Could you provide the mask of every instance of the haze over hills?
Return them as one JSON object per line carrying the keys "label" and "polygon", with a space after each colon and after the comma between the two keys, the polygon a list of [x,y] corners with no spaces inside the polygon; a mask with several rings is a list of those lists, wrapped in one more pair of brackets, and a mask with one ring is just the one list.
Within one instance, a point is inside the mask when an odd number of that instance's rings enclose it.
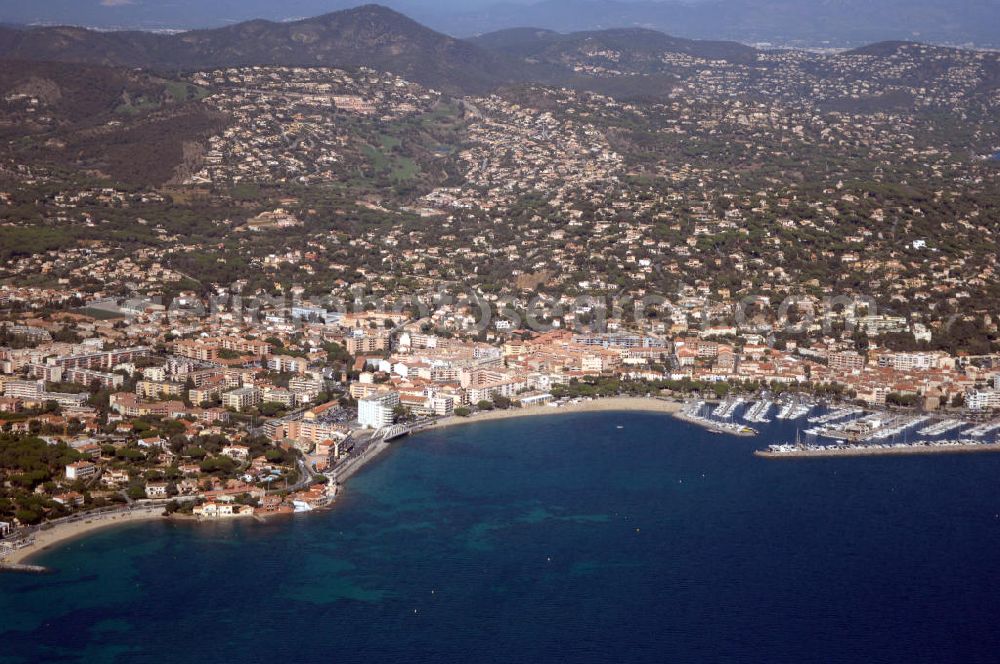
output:
{"label": "haze over hills", "polygon": [[[807,45],[856,46],[875,41],[899,39],[999,47],[1000,2],[993,0],[546,0],[530,2],[484,0],[468,2],[423,2],[419,0],[384,0],[387,5],[439,31],[461,38],[509,28],[530,26],[564,32],[643,26],[683,37]],[[0,22],[80,25],[108,29],[193,29],[223,26],[258,18],[276,21],[290,21],[361,5],[357,0],[223,0],[209,3],[198,0],[176,0],[172,2],[102,2],[98,0],[48,0],[42,4],[31,0],[6,0],[0,14]]]}
{"label": "haze over hills", "polygon": [[[746,103],[809,105],[810,112],[923,114],[944,104],[962,103],[968,113],[980,113],[1000,84],[1000,66],[995,55],[901,41],[876,43],[840,54],[761,50],[736,42],[691,40],[640,27],[564,33],[535,28],[514,28],[462,40],[438,33],[387,7],[369,5],[290,23],[255,20],[221,28],[170,34],[135,31],[103,32],[74,27],[0,28],[0,58],[6,59],[0,90],[14,101],[1,135],[37,139],[17,146],[17,162],[67,165],[133,181],[184,181],[206,148],[206,137],[238,113],[265,114],[254,101],[272,77],[299,76],[275,71],[281,67],[324,68],[293,84],[288,100],[281,96],[272,117],[282,117],[274,130],[275,151],[282,147],[284,125],[299,126],[304,116],[285,107],[299,94],[311,95],[317,77],[342,77],[331,69],[352,71],[351,76],[376,77],[386,90],[411,83],[423,87],[403,106],[418,105],[430,116],[425,124],[400,130],[400,135],[420,135],[396,161],[375,168],[405,174],[416,164],[432,174],[423,184],[455,182],[456,164],[442,167],[435,156],[460,150],[463,128],[490,94],[522,106],[550,111],[562,107],[579,92],[595,106],[636,103],[642,108],[673,107],[681,96],[705,100],[740,98]],[[637,164],[649,159],[660,129],[643,115],[607,132],[613,144]],[[346,124],[342,136],[328,136],[324,150],[363,137],[344,163],[362,163],[383,139]],[[139,169],[129,165],[130,150],[141,144],[173,147],[143,151],[147,163]],[[230,78],[211,69],[260,67],[273,73]],[[983,134],[968,137],[981,154],[992,154]],[[315,155],[306,155],[283,177],[304,177],[301,166]],[[429,105],[437,90],[455,101]],[[36,98],[47,113],[21,103]],[[343,84],[373,94],[370,84]],[[563,87],[566,99],[543,91]],[[366,112],[390,113],[391,103]],[[282,161],[269,154],[261,163]],[[515,130],[505,124],[498,137]],[[213,101],[209,90],[224,91]],[[102,151],[102,143],[119,147]]]}
{"label": "haze over hills", "polygon": [[396,12],[375,4],[289,23],[276,23],[259,19],[222,28],[169,35],[137,31],[101,32],[72,27],[57,27],[20,30],[8,28],[0,29],[0,57],[152,68],[162,70],[188,70],[223,66],[268,65],[367,67],[393,71],[428,86],[471,91],[526,77],[511,61],[469,43],[435,32]]}
{"label": "haze over hills", "polygon": [[[568,52],[596,48],[623,49],[626,63],[637,73],[655,75],[661,72],[642,63],[655,64],[664,52],[740,62],[754,61],[756,50],[738,43],[685,40],[644,29],[625,29],[564,35],[546,31],[503,31],[466,41],[440,34],[386,7],[370,5],[289,23],[256,20],[222,28],[169,34],[134,31],[104,32],[74,27],[0,28],[0,57],[146,68],[163,71],[190,70],[227,66],[270,65],[365,67],[395,72],[421,84],[451,92],[478,93],[507,84],[530,81],[564,85],[628,95],[647,89],[631,80],[614,82],[582,73],[574,69]],[[669,90],[670,81],[658,81],[658,89]]]}
{"label": "haze over hills", "polygon": [[663,53],[675,53],[710,59],[717,59],[732,62],[752,62],[758,53],[754,48],[735,42],[681,39],[653,30],[641,28],[622,28],[597,31],[584,31],[565,34],[542,29],[526,28],[515,28],[487,34],[469,39],[473,43],[505,55],[536,62],[557,60],[567,52],[584,48],[593,50],[609,49],[621,52],[628,63],[637,64],[646,59],[656,59]]}
{"label": "haze over hills", "polygon": [[417,19],[451,34],[466,35],[528,25],[562,32],[623,27],[646,27],[689,38],[736,40],[744,43],[771,42],[785,45],[832,46],[855,46],[883,40],[917,40],[926,42],[999,46],[1000,4],[997,0],[830,0],[708,0],[693,2],[642,0],[635,2],[608,0],[544,0],[529,6],[501,4],[484,11],[451,14],[438,19],[420,12],[413,14]]}
{"label": "haze over hills", "polygon": [[[480,94],[513,84],[538,83],[588,90],[621,98],[655,97],[667,94],[686,73],[674,56],[744,65],[768,61],[764,51],[733,41],[694,40],[676,37],[646,28],[618,28],[565,34],[538,28],[513,28],[462,40],[439,33],[396,11],[380,5],[368,5],[283,24],[259,19],[220,28],[169,34],[144,31],[98,31],[75,27],[0,28],[0,58],[144,68],[163,73],[256,65],[267,66],[321,66],[347,68],[367,67],[398,74],[413,82],[452,94]],[[865,46],[874,54],[890,54],[900,42]]]}

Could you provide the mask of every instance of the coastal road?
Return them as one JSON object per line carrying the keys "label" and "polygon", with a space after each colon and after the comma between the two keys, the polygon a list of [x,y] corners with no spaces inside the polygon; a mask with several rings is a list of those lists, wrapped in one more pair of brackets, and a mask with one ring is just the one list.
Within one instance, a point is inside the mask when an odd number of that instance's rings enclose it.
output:
{"label": "coastal road", "polygon": [[300,474],[300,480],[293,485],[288,487],[283,487],[280,489],[271,489],[266,492],[267,495],[275,495],[285,493],[293,493],[304,489],[315,483],[317,476],[307,466],[303,458],[299,457],[297,460],[297,464]]}

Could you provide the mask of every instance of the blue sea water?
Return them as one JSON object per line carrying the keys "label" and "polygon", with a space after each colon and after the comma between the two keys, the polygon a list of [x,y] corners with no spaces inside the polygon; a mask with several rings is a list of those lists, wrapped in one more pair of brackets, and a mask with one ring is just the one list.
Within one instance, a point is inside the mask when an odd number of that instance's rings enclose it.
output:
{"label": "blue sea water", "polygon": [[767,461],[751,456],[752,448],[794,433],[794,425],[772,425],[763,439],[717,436],[664,415],[594,412],[474,424],[415,435],[354,477],[334,510],[268,521],[209,524],[155,522],[102,531],[40,556],[36,561],[58,570],[53,575],[0,575],[0,662],[719,662],[996,661],[1000,646],[1000,456],[985,455]]}

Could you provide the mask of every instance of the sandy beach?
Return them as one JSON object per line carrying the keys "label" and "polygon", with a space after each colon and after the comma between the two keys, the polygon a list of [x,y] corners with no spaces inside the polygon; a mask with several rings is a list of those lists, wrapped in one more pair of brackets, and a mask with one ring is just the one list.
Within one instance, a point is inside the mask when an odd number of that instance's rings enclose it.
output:
{"label": "sandy beach", "polygon": [[[512,418],[568,414],[586,412],[624,411],[675,414],[681,410],[683,403],[653,398],[631,397],[613,397],[570,403],[557,407],[547,405],[485,412],[466,417],[451,416],[438,421],[422,430],[493,421]],[[163,506],[157,506],[93,516],[68,523],[60,523],[46,530],[39,531],[34,535],[35,541],[31,546],[18,549],[2,560],[4,564],[12,565],[25,564],[33,556],[46,549],[103,528],[134,522],[162,519]],[[337,477],[338,482],[344,481],[390,447],[390,443],[380,442],[362,457],[347,465]]]}
{"label": "sandy beach", "polygon": [[477,413],[468,417],[451,416],[440,420],[426,428],[431,429],[512,418],[553,415],[588,412],[625,411],[674,414],[680,411],[683,405],[682,403],[654,398],[632,397],[611,397],[566,404],[558,407],[545,405],[526,408],[514,408],[506,410],[496,410]]}
{"label": "sandy beach", "polygon": [[153,508],[140,508],[130,511],[126,511],[97,515],[76,521],[58,524],[49,529],[37,531],[34,536],[34,541],[32,545],[16,550],[1,561],[7,564],[25,564],[29,558],[53,546],[62,544],[71,539],[89,534],[96,530],[122,524],[159,519],[162,518],[163,506],[157,506]]}

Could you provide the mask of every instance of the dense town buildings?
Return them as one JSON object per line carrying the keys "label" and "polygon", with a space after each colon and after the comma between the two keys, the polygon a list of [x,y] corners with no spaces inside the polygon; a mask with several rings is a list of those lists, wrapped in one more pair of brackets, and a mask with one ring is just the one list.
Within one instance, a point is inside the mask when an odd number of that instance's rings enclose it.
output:
{"label": "dense town buildings", "polygon": [[[672,52],[636,59],[614,49],[571,49],[558,56],[576,71],[618,86],[651,74],[670,78],[661,95],[627,101],[608,93],[535,84],[453,97],[385,72],[304,67],[235,67],[194,72],[183,80],[197,92],[192,102],[228,120],[210,129],[166,184],[64,181],[55,169],[0,163],[5,260],[0,265],[0,416],[5,434],[59,451],[46,471],[20,468],[5,476],[25,522],[126,499],[198,499],[205,519],[284,510],[295,503],[275,487],[306,493],[313,472],[332,477],[392,425],[492,408],[533,407],[602,389],[681,395],[763,390],[803,392],[874,407],[900,407],[989,419],[1000,407],[996,258],[997,202],[996,54],[900,44],[883,54],[759,51],[751,63]],[[36,97],[33,107],[55,113]]]}

